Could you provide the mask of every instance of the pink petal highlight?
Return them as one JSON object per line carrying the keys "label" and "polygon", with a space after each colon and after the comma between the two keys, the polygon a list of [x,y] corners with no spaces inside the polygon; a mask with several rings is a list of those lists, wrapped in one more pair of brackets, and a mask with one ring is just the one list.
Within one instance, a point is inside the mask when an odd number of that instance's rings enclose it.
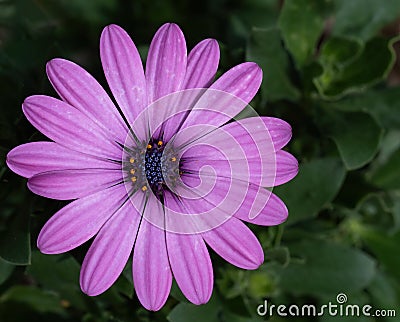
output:
{"label": "pink petal highlight", "polygon": [[80,111],[64,102],[48,96],[37,95],[26,98],[23,104],[23,112],[32,125],[36,127],[39,131],[57,143],[78,152],[87,153],[98,157],[102,157],[108,159],[121,160],[122,153],[121,149],[118,145],[113,143],[110,139],[100,127]]}
{"label": "pink petal highlight", "polygon": [[9,168],[14,172],[24,177],[29,178],[39,173],[50,171],[61,170],[88,169],[120,169],[121,165],[117,163],[111,162],[104,159],[99,159],[86,154],[71,150],[53,142],[31,142],[16,147],[8,153],[6,162]]}
{"label": "pink petal highlight", "polygon": [[297,175],[298,171],[298,162],[296,158],[288,152],[281,150],[282,151],[278,151],[276,155],[277,171],[275,183],[276,186],[279,185],[283,184],[291,180]]}
{"label": "pink petal highlight", "polygon": [[60,200],[68,200],[85,197],[96,192],[100,191],[122,182],[122,173],[120,169],[116,170],[94,169],[85,169],[83,170],[63,170],[47,172],[38,174],[30,178],[28,182],[28,188],[36,194],[49,198]]}
{"label": "pink petal highlight", "polygon": [[124,142],[128,130],[121,116],[106,92],[96,80],[86,71],[75,63],[62,59],[53,59],[47,64],[46,68],[47,74],[54,88],[63,100],[67,103],[75,107],[92,120],[100,127],[108,132],[109,135],[113,137],[121,143]]}
{"label": "pink petal highlight", "polygon": [[131,253],[139,225],[140,219],[140,215],[128,200],[103,226],[93,242],[83,261],[80,277],[80,283],[82,291],[91,296],[95,296],[100,294],[107,290],[117,279],[123,270]]}
{"label": "pink petal highlight", "polygon": [[264,259],[263,249],[253,232],[244,224],[239,220],[235,218],[231,218],[220,226],[208,232],[202,234],[203,237],[207,244],[218,254],[227,261],[236,266],[245,269],[256,269],[263,263]]}
{"label": "pink petal highlight", "polygon": [[149,104],[160,98],[171,93],[178,91],[181,87],[185,77],[187,60],[186,42],[183,33],[177,25],[172,23],[162,25],[156,33],[151,43],[148,54],[146,66],[146,79],[148,92]]}
{"label": "pink petal highlight", "polygon": [[146,83],[141,59],[139,54],[135,45],[125,30],[116,25],[110,25],[103,29],[100,41],[100,54],[104,72],[110,88],[118,104],[130,125],[133,123],[139,113],[147,106]]}
{"label": "pink petal highlight", "polygon": [[205,39],[196,45],[190,52],[188,56],[187,63],[187,68],[185,77],[182,88],[184,89],[197,88],[204,88],[208,87],[211,83],[217,71],[219,62],[220,55],[218,42],[214,39]]}
{"label": "pink petal highlight", "polygon": [[[139,300],[146,309],[153,311],[158,311],[165,303],[169,295],[172,283],[172,275],[168,258],[165,236],[165,231],[153,225],[146,220],[147,214],[145,213],[141,223],[134,249],[132,268],[134,285]],[[152,212],[156,212],[163,217],[163,211],[154,196],[149,198],[145,211]]]}
{"label": "pink petal highlight", "polygon": [[59,211],[49,219],[42,229],[38,237],[37,245],[41,252],[47,254],[54,254],[63,253],[79,246],[88,240],[96,234],[104,224],[123,203],[127,198],[125,189],[123,185],[118,185],[77,200],[70,203]]}
{"label": "pink petal highlight", "polygon": [[175,279],[179,287],[187,299],[193,303],[198,305],[206,303],[210,299],[213,287],[213,272],[211,260],[207,248],[201,235],[187,235],[171,233],[167,232],[166,238],[169,257],[172,271]]}

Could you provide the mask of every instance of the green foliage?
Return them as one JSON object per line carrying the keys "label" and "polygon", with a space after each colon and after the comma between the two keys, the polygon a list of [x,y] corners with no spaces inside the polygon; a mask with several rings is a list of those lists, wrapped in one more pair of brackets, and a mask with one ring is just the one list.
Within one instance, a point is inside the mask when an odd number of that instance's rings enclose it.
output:
{"label": "green foliage", "polygon": [[295,294],[304,294],[313,295],[319,297],[326,295],[334,296],[339,292],[343,292],[347,294],[352,294],[365,288],[371,281],[375,273],[375,262],[368,256],[360,251],[336,244],[315,240],[302,241],[297,244],[292,246],[291,250],[293,259],[289,266],[280,272],[281,278],[281,287],[286,290]]}
{"label": "green foliage", "polygon": [[256,28],[252,30],[247,48],[246,58],[259,64],[261,68],[265,71],[264,78],[261,89],[261,94],[264,99],[273,101],[281,99],[296,100],[299,98],[299,92],[291,82],[289,74],[288,76],[289,62],[289,57],[283,46],[279,29],[275,28],[265,29]]}
{"label": "green foliage", "polygon": [[[347,294],[350,303],[369,304],[375,308],[388,309],[400,307],[400,263],[398,253],[400,237],[400,72],[398,63],[400,4],[399,0],[253,0],[249,1],[209,0],[194,3],[180,0],[130,1],[115,0],[87,1],[34,1],[0,1],[0,322],[43,321],[127,322],[132,321],[231,321],[236,322],[287,321],[289,317],[258,317],[256,309],[265,299],[274,304],[326,304],[342,292]],[[174,21],[182,27],[190,49],[203,38],[217,38],[221,48],[220,74],[243,60],[255,61],[262,67],[264,76],[260,92],[252,103],[258,114],[279,117],[289,122],[293,129],[293,139],[285,149],[295,155],[300,163],[299,175],[293,180],[273,190],[288,205],[289,217],[286,223],[277,227],[250,226],[261,242],[265,252],[265,262],[258,270],[246,271],[232,266],[213,254],[215,282],[213,297],[208,304],[198,307],[187,302],[175,283],[164,309],[158,312],[147,312],[138,302],[132,284],[130,263],[113,287],[101,296],[90,298],[79,289],[79,271],[88,245],[62,255],[43,255],[36,249],[36,238],[45,221],[66,203],[37,197],[26,189],[26,181],[11,172],[5,164],[7,151],[19,144],[44,139],[23,117],[20,105],[27,96],[34,94],[56,95],[45,76],[45,63],[56,56],[70,59],[85,67],[107,88],[98,55],[98,42],[102,28],[109,23],[119,24],[131,34],[141,53],[145,54],[152,36],[158,27],[166,21]],[[296,317],[292,321],[378,321],[376,317],[362,318],[324,316],[318,317]],[[396,318],[380,318],[385,322],[396,321]]]}
{"label": "green foliage", "polygon": [[[343,183],[346,172],[342,164],[339,159],[331,158],[315,159],[307,163],[301,163],[297,177],[290,182],[282,186],[275,189],[275,191],[286,203],[291,214],[288,220],[289,223],[311,218],[316,216],[320,210],[333,200]],[[327,176],[328,172],[331,175]]]}

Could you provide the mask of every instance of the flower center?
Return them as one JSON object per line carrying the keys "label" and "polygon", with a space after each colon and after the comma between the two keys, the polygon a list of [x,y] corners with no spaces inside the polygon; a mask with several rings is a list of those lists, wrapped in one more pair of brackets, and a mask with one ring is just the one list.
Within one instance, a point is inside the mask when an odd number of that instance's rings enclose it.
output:
{"label": "flower center", "polygon": [[146,144],[144,143],[137,147],[127,149],[126,162],[124,168],[127,174],[127,182],[130,182],[134,191],[141,189],[144,193],[150,188],[158,197],[162,197],[164,190],[176,184],[176,182],[180,175],[179,166],[179,162],[176,156],[177,154],[174,148],[170,146],[165,146],[163,141],[152,139]]}
{"label": "flower center", "polygon": [[[145,156],[145,175],[150,186],[153,187],[157,184],[161,184],[165,182],[163,177],[162,156],[163,156],[162,143],[160,140],[157,145],[156,145],[151,142],[148,144],[147,149]],[[164,170],[166,170],[165,168],[164,166]]]}

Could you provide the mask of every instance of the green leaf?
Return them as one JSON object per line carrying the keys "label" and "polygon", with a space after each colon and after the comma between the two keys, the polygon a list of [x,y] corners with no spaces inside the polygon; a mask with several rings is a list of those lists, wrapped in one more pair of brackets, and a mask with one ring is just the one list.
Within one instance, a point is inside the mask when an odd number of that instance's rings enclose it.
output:
{"label": "green leaf", "polygon": [[290,255],[288,247],[280,246],[279,247],[271,248],[265,251],[265,256],[268,261],[273,261],[283,266],[285,266],[289,263],[290,259]]}
{"label": "green leaf", "polygon": [[377,90],[372,90],[362,94],[344,99],[338,102],[330,103],[336,108],[345,111],[365,111],[374,116],[381,126],[387,128],[400,129],[400,113],[398,113],[398,103],[400,95],[400,87],[395,87],[393,88],[388,88]]}
{"label": "green leaf", "polygon": [[251,30],[253,27],[262,28],[268,28],[276,26],[280,10],[280,6],[278,0],[247,0],[249,1],[237,2],[238,7],[234,10],[230,16],[229,32],[233,38],[239,37],[243,39],[247,39]]}
{"label": "green leaf", "polygon": [[397,295],[394,286],[397,282],[386,274],[380,271],[378,271],[375,277],[370,285],[368,289],[373,299],[375,306],[378,307],[393,308],[400,307],[400,295]]}
{"label": "green leaf", "polygon": [[289,61],[288,56],[283,46],[279,30],[275,28],[265,29],[254,28],[251,33],[247,47],[246,56],[248,61],[253,61],[259,64],[265,74],[261,89],[263,97],[268,100],[273,101],[281,99],[296,100],[299,98],[299,92],[293,85],[290,80],[288,71],[289,65]]}
{"label": "green leaf", "polygon": [[326,158],[322,159],[317,159],[300,165],[299,170],[299,174],[291,181],[282,186],[274,188],[274,192],[278,194],[288,207],[289,211],[288,223],[292,223],[314,217],[319,211],[335,197],[342,185],[345,177],[346,172],[341,161],[335,158]]}
{"label": "green leaf", "polygon": [[287,48],[292,54],[299,68],[308,63],[315,50],[317,42],[323,31],[324,25],[324,17],[329,5],[330,1],[326,0],[285,0],[279,20],[279,25]]}
{"label": "green leaf", "polygon": [[394,21],[400,14],[400,2],[397,0],[386,0],[383,2],[380,0],[334,0],[336,8],[335,22],[333,28],[333,34],[336,35],[354,36],[366,40],[377,34],[381,28]]}
{"label": "green leaf", "polygon": [[319,240],[309,241],[299,241],[290,247],[293,257],[300,257],[298,261],[293,260],[288,267],[282,270],[280,276],[282,289],[293,294],[305,294],[318,296],[323,295],[334,295],[343,292],[348,294],[359,291],[368,286],[375,274],[375,261],[369,256],[359,250],[340,245]]}
{"label": "green leaf", "polygon": [[[323,67],[324,71],[321,75],[314,79],[315,86],[317,87],[319,93],[323,98],[330,99],[336,99],[346,94],[361,91],[368,87],[373,85],[386,78],[392,68],[395,61],[395,53],[393,49],[393,43],[399,39],[395,38],[389,41],[383,38],[374,38],[366,43],[361,54],[355,52],[354,55],[359,55],[356,59],[347,64],[343,65],[343,61],[331,61],[332,57],[341,58],[345,49],[337,47],[335,55],[332,53],[333,47],[330,53],[329,57],[320,56],[319,60]],[[326,48],[321,54],[326,54]],[[346,46],[343,42],[342,46]]]}
{"label": "green leaf", "polygon": [[327,65],[334,66],[337,68],[343,67],[348,64],[355,60],[362,53],[363,47],[363,43],[356,39],[344,37],[331,37],[323,43],[320,54],[319,58],[321,65]]}
{"label": "green leaf", "polygon": [[32,253],[32,265],[28,267],[27,274],[30,276],[47,290],[48,290],[55,294],[75,307],[81,309],[85,309],[85,296],[81,291],[79,287],[79,275],[80,265],[76,262],[74,258],[68,255],[44,255],[37,251]]}
{"label": "green leaf", "polygon": [[7,230],[1,233],[0,238],[0,257],[9,262],[15,265],[26,265],[30,264],[31,257],[30,238],[29,224],[30,220],[28,211],[22,213],[15,213],[11,219],[8,226]]}
{"label": "green leaf", "polygon": [[28,305],[36,311],[44,313],[47,312],[51,312],[60,314],[64,314],[64,310],[61,304],[60,299],[54,294],[45,292],[37,288],[31,286],[27,286],[17,285],[7,290],[0,298],[0,303],[15,302],[19,302],[24,305]]}
{"label": "green leaf", "polygon": [[339,151],[341,157],[347,169],[352,170],[362,167],[371,161],[377,152],[383,135],[383,130],[369,114],[362,112],[349,112],[327,111],[328,114],[324,120],[320,120],[320,124],[327,135],[331,137],[335,143]]}
{"label": "green leaf", "polygon": [[370,179],[371,182],[379,187],[386,189],[400,189],[400,149],[396,150],[385,163],[377,168],[373,173]]}
{"label": "green leaf", "polygon": [[4,282],[6,281],[13,271],[15,267],[15,266],[8,262],[3,260],[4,259],[0,258],[0,285]]}
{"label": "green leaf", "polygon": [[369,229],[365,228],[362,233],[362,237],[364,241],[387,271],[400,280],[400,257],[397,256],[398,252],[398,248],[400,244],[400,233],[393,235],[389,235],[371,228]]}
{"label": "green leaf", "polygon": [[220,322],[219,315],[221,311],[221,303],[214,294],[210,301],[206,305],[198,306],[192,304],[186,303],[181,303],[174,307],[174,308],[170,313],[167,318],[171,322],[188,322],[186,321],[195,322],[202,322],[206,321],[211,322]]}

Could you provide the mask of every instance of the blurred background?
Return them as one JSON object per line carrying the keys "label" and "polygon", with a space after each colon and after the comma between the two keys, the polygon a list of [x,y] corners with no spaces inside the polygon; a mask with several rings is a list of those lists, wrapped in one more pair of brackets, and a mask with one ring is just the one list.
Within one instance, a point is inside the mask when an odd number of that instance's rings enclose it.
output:
{"label": "blurred background", "polygon": [[[213,322],[220,321],[244,322],[271,321],[400,321],[400,96],[399,37],[400,0],[206,0],[193,2],[180,0],[86,0],[0,0],[0,322],[41,321],[127,321]],[[12,173],[5,165],[5,156],[10,149],[25,142],[41,140],[42,136],[23,118],[21,107],[24,98],[33,94],[56,95],[45,75],[45,62],[55,57],[63,57],[82,65],[107,88],[99,60],[99,38],[104,25],[115,23],[126,29],[135,41],[144,60],[153,34],[163,22],[177,22],[185,34],[189,49],[205,37],[218,39],[221,50],[220,73],[244,61],[256,61],[265,72],[262,87],[252,104],[259,114],[280,117],[293,126],[293,138],[287,149],[297,157],[301,165],[299,175],[291,182],[274,190],[289,206],[289,220],[278,227],[252,227],[265,249],[265,262],[257,271],[245,271],[232,266],[213,254],[215,285],[211,302],[199,307],[189,304],[174,284],[168,303],[160,312],[152,313],[142,308],[135,295],[132,285],[130,262],[115,285],[103,295],[93,298],[84,295],[79,288],[79,269],[89,243],[67,254],[50,256],[40,254],[36,247],[37,234],[48,218],[66,203],[38,197],[26,189],[26,180]],[[337,304],[336,297],[340,292],[347,295],[349,304],[370,305],[375,309],[398,309],[396,318],[354,317],[300,317],[258,316],[257,308],[266,298],[269,304]]]}

